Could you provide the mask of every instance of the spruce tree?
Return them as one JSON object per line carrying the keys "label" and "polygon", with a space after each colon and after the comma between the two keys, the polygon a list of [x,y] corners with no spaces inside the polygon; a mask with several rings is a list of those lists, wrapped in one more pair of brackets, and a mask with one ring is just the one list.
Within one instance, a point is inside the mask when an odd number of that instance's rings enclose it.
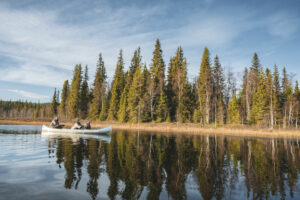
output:
{"label": "spruce tree", "polygon": [[291,124],[292,114],[292,100],[293,94],[291,84],[286,71],[286,70],[285,66],[283,69],[282,86],[282,93],[281,98],[282,104],[283,128],[285,128],[289,125]]}
{"label": "spruce tree", "polygon": [[93,85],[94,86],[93,91],[93,98],[91,104],[89,113],[89,117],[91,120],[95,120],[99,119],[99,115],[101,111],[101,108],[102,106],[105,93],[106,83],[106,78],[107,78],[106,74],[106,70],[104,64],[103,57],[102,59],[102,55],[100,52],[97,66],[96,73]]}
{"label": "spruce tree", "polygon": [[160,98],[158,104],[156,114],[157,112],[157,120],[155,121],[160,122],[164,122],[166,119],[168,114],[168,110],[167,97],[164,91],[164,89],[160,95]]}
{"label": "spruce tree", "polygon": [[267,67],[266,72],[266,78],[265,82],[266,90],[266,107],[267,113],[266,113],[268,120],[269,125],[271,129],[273,129],[274,123],[274,119],[273,96],[273,91],[274,89],[273,84],[273,80],[271,72]]}
{"label": "spruce tree", "polygon": [[108,120],[117,120],[117,114],[119,109],[120,103],[120,98],[122,94],[124,87],[125,80],[124,79],[124,73],[123,68],[124,70],[124,64],[123,59],[122,50],[120,50],[119,56],[115,72],[114,77],[112,84],[112,95],[110,103],[110,105],[108,113]]}
{"label": "spruce tree", "polygon": [[133,80],[128,93],[128,104],[129,120],[132,122],[138,122],[139,119],[140,121],[141,105],[141,100],[144,93],[143,88],[143,76],[141,67],[140,66],[136,68],[133,78]]}
{"label": "spruce tree", "polygon": [[108,105],[109,107],[108,102],[108,96],[105,94],[104,96],[102,105],[101,110],[99,117],[100,122],[101,121],[105,121],[107,119],[108,111],[107,113],[108,109]]}
{"label": "spruce tree", "polygon": [[224,108],[223,97],[224,83],[224,79],[223,70],[219,61],[219,59],[217,55],[214,60],[214,67],[212,68],[212,72],[213,92],[213,106],[212,104],[213,109],[214,119],[215,123],[222,124],[224,123]]}
{"label": "spruce tree", "polygon": [[61,102],[59,108],[59,112],[61,117],[66,117],[66,111],[67,103],[67,99],[69,92],[69,85],[68,80],[66,80],[63,85],[63,87],[61,97]]}
{"label": "spruce tree", "polygon": [[273,98],[272,103],[273,101],[274,118],[274,125],[278,125],[280,124],[280,120],[282,115],[281,110],[281,96],[280,91],[279,74],[278,69],[276,65],[274,65],[273,78]]}
{"label": "spruce tree", "polygon": [[298,128],[298,124],[300,120],[300,92],[299,88],[298,81],[296,81],[294,92],[294,114],[295,122],[295,126],[296,130]]}
{"label": "spruce tree", "polygon": [[51,111],[52,115],[56,116],[57,114],[57,108],[58,104],[57,99],[57,93],[56,88],[55,88],[51,104]]}
{"label": "spruce tree", "polygon": [[89,94],[88,79],[88,68],[86,65],[85,69],[83,81],[81,86],[80,95],[80,114],[81,118],[86,118],[88,113]]}
{"label": "spruce tree", "polygon": [[257,89],[255,92],[253,96],[253,100],[251,112],[250,111],[251,122],[254,124],[263,125],[264,120],[267,108],[266,103],[267,105],[267,95],[265,83],[265,75],[262,69],[259,76]]}
{"label": "spruce tree", "polygon": [[204,123],[208,124],[210,122],[211,104],[212,91],[213,89],[211,73],[211,67],[209,53],[209,51],[206,47],[203,54],[200,68],[200,72],[198,80],[198,93],[199,109],[199,113],[201,117],[201,121]]}
{"label": "spruce tree", "polygon": [[119,108],[118,113],[118,121],[122,122],[126,122],[128,119],[128,93],[130,85],[131,84],[126,84],[130,82],[131,78],[128,71],[127,73],[126,71],[125,77],[126,83],[121,95]]}
{"label": "spruce tree", "polygon": [[238,124],[240,123],[240,119],[239,106],[238,99],[236,97],[235,91],[232,96],[232,98],[228,106],[227,119],[227,123],[230,124]]}
{"label": "spruce tree", "polygon": [[171,58],[168,70],[168,76],[167,93],[168,97],[169,105],[170,116],[171,120],[176,120],[180,122],[184,121],[183,111],[186,110],[186,106],[184,103],[184,97],[183,99],[184,92],[187,82],[187,78],[186,59],[183,55],[183,51],[181,47],[178,47],[176,54],[176,56]]}
{"label": "spruce tree", "polygon": [[162,55],[162,51],[159,39],[157,39],[153,53],[152,63],[150,69],[151,78],[150,87],[150,97],[151,117],[151,118],[153,122],[156,118],[156,109],[160,98],[160,94],[163,92],[164,86],[164,81],[165,77],[164,73],[165,69],[165,66]]}
{"label": "spruce tree", "polygon": [[80,91],[82,79],[82,71],[81,64],[75,66],[74,72],[69,95],[68,100],[67,112],[69,117],[73,118],[77,118],[79,117],[80,109]]}

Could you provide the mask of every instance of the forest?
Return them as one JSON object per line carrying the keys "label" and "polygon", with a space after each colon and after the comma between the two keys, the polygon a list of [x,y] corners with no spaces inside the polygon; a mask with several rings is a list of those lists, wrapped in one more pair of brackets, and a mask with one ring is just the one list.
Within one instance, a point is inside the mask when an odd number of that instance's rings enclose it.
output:
{"label": "forest", "polygon": [[108,82],[105,64],[101,52],[98,57],[96,72],[92,85],[89,86],[88,67],[77,64],[74,69],[72,80],[65,80],[61,92],[55,89],[51,103],[43,104],[18,101],[0,101],[0,118],[32,118],[37,119],[50,118],[57,115],[62,119],[86,119],[94,121],[113,121],[137,123],[142,122],[158,122],[199,123],[205,125],[221,126],[227,124],[236,125],[245,124],[273,128],[298,128],[300,115],[300,94],[298,82],[293,80],[284,66],[281,74],[275,64],[272,69],[261,66],[257,53],[253,55],[251,66],[244,69],[242,83],[238,85],[232,72],[225,73],[218,56],[211,58],[208,48],[204,48],[201,62],[199,75],[192,81],[187,78],[187,60],[184,55],[182,47],[178,47],[176,53],[170,58],[167,68],[163,56],[160,42],[157,38],[154,49],[152,61],[149,67],[142,63],[141,48],[136,48],[127,71],[125,69],[122,50],[120,50],[112,82]]}

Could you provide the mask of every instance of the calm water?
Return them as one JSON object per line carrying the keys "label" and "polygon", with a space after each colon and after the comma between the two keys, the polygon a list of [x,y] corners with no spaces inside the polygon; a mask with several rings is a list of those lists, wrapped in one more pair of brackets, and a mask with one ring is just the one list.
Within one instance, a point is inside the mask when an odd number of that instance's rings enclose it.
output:
{"label": "calm water", "polygon": [[300,148],[297,140],[264,139],[251,139],[227,137],[187,136],[180,135],[176,137],[157,134],[152,135],[132,132],[113,132],[110,137],[89,138],[49,136],[47,137],[40,134],[41,126],[8,126],[0,125],[0,199],[92,199],[248,199],[300,199],[299,177],[300,161]]}

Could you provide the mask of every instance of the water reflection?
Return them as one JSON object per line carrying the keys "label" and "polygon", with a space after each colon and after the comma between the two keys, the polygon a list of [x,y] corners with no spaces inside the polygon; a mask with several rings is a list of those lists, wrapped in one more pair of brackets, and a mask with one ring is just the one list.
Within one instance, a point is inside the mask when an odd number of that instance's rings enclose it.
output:
{"label": "water reflection", "polygon": [[[111,143],[96,139],[81,139],[74,141],[70,138],[52,138],[49,142],[49,156],[55,156],[58,167],[65,169],[64,188],[69,189],[78,189],[83,176],[88,176],[84,183],[87,191],[92,199],[96,199],[99,193],[99,181],[104,174],[108,176],[109,184],[106,195],[111,199],[121,198],[126,199],[136,199],[140,198],[155,199],[162,198],[163,193],[167,193],[167,197],[174,199],[200,198],[207,199],[262,199],[279,198],[284,199],[299,198],[299,189],[297,185],[300,166],[299,160],[300,156],[298,140],[232,138],[227,137],[191,136],[182,135],[177,137],[160,135],[140,134],[125,132],[116,132],[111,134]],[[84,175],[85,169],[88,175]]]}

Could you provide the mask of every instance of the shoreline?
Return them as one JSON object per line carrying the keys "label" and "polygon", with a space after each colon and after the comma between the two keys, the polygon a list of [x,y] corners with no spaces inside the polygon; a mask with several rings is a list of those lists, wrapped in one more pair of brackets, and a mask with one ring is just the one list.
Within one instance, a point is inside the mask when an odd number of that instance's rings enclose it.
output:
{"label": "shoreline", "polygon": [[[177,134],[196,135],[207,135],[205,134],[214,135],[246,137],[269,138],[291,138],[300,139],[300,130],[292,129],[276,129],[260,128],[248,126],[232,126],[228,125],[219,127],[209,126],[204,127],[198,124],[188,123],[179,124],[175,123],[139,123],[141,124],[133,123],[126,123],[103,121],[105,122],[91,122],[92,128],[102,128],[106,126],[111,126],[113,130],[124,131],[131,131],[152,132],[164,134],[179,135]],[[49,120],[30,120],[20,119],[16,120],[10,119],[0,119],[0,124],[15,125],[43,125],[51,123]],[[69,127],[73,125],[74,121],[61,120],[61,124],[63,124]],[[83,123],[86,120],[82,120]]]}

